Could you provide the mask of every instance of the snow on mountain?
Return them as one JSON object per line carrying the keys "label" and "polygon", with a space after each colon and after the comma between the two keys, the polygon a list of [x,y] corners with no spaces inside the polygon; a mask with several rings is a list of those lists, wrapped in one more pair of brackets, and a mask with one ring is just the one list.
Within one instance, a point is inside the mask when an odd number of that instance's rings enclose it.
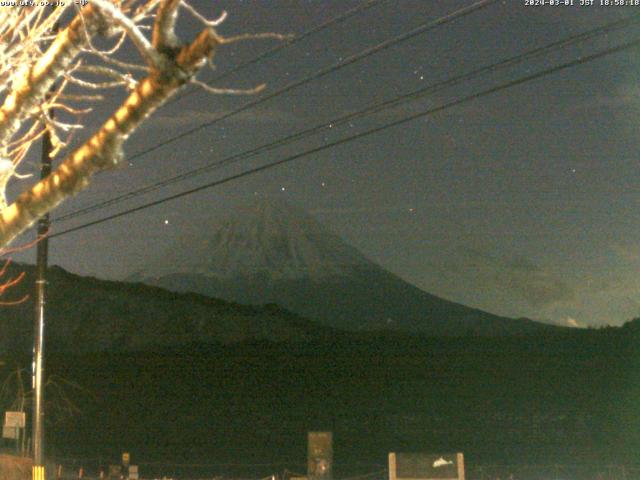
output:
{"label": "snow on mountain", "polygon": [[458,304],[427,293],[408,283],[375,263],[303,212],[284,203],[258,199],[255,204],[232,211],[227,218],[212,225],[211,234],[194,246],[193,242],[177,245],[129,279],[143,282],[180,292],[193,292],[244,304],[258,304],[275,303],[305,317],[335,328],[355,330],[389,329],[440,335],[490,335],[534,333],[551,327],[525,319],[509,319]]}
{"label": "snow on mountain", "polygon": [[178,274],[200,275],[220,279],[228,279],[261,275],[276,280],[311,279],[318,280],[329,277],[350,275],[354,270],[374,267],[373,263],[362,254],[305,213],[283,202],[269,199],[261,199],[249,205],[241,207],[215,225],[207,239],[195,244],[177,245],[136,274],[135,278],[149,279]]}

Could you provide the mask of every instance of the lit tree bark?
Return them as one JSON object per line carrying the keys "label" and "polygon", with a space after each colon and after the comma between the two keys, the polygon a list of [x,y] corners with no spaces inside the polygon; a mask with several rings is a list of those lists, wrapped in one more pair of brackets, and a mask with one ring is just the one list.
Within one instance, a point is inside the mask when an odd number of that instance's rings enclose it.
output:
{"label": "lit tree bark", "polygon": [[91,4],[83,10],[82,15],[77,15],[67,28],[58,34],[52,44],[37,62],[29,68],[25,68],[20,81],[15,85],[0,109],[0,145],[6,144],[12,136],[20,128],[22,121],[33,109],[39,105],[43,98],[62,73],[70,68],[71,64],[84,46],[88,43],[90,36],[95,34],[99,28],[104,26],[99,14]]}
{"label": "lit tree bark", "polygon": [[[213,28],[216,22],[203,22],[205,27],[192,43],[181,46],[173,29],[181,0],[161,0],[156,11],[151,42],[147,41],[135,23],[119,9],[119,2],[112,0],[94,0],[59,34],[45,53],[24,75],[15,90],[8,95],[0,111],[0,145],[5,143],[20,129],[20,122],[36,108],[57,79],[69,72],[76,56],[89,42],[92,35],[107,28],[117,28],[130,38],[146,62],[147,76],[138,82],[124,102],[89,140],[69,154],[49,176],[18,196],[14,203],[0,210],[0,249],[8,245],[40,217],[54,208],[64,200],[87,186],[92,175],[99,171],[111,168],[122,159],[122,145],[130,134],[155,110],[184,84],[192,80],[199,69],[211,59],[217,46],[237,40],[227,40],[217,35]],[[266,34],[274,38],[282,38],[277,35]]]}

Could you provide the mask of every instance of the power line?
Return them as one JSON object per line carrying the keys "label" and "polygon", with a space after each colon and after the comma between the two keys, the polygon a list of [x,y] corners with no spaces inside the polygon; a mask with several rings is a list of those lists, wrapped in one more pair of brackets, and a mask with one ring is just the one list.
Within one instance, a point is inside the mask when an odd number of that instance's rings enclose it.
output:
{"label": "power line", "polygon": [[[364,50],[330,66],[320,70],[298,81],[293,82],[286,86],[268,95],[229,112],[156,144],[129,157],[129,161],[139,158],[167,145],[198,132],[232,116],[254,107],[312,81],[318,79],[342,68],[397,44],[462,17],[489,6],[500,0],[481,0],[419,26],[404,34],[395,37]],[[74,211],[70,214],[56,220],[69,219],[69,215],[76,216]]]}
{"label": "power line", "polygon": [[609,55],[640,46],[640,38],[609,49],[576,59],[572,61],[540,71],[464,97],[434,108],[414,114],[324,145],[257,167],[173,195],[110,215],[57,233],[51,234],[50,238],[57,237],[124,216],[213,187],[228,183],[235,180],[264,171],[331,148],[378,133],[384,130],[455,107],[497,92],[547,76],[572,67],[584,64]]}
{"label": "power line", "polygon": [[[367,1],[347,11],[340,15],[326,21],[300,34],[289,40],[285,41],[257,56],[217,76],[208,82],[210,85],[227,78],[241,70],[247,67],[255,64],[274,55],[282,50],[291,46],[319,32],[344,21],[371,8],[389,0],[367,0]],[[194,89],[175,96],[164,105],[169,105],[195,93],[200,90]]]}
{"label": "power line", "polygon": [[298,87],[311,82],[377,53],[422,34],[489,6],[500,0],[480,0],[470,5],[459,9],[453,12],[421,25],[405,33],[387,40],[318,71],[300,80],[291,83],[282,88],[220,116],[208,121],[132,155],[129,160],[139,158],[167,145],[200,131],[228,118],[250,109],[288,92]]}
{"label": "power line", "polygon": [[236,154],[206,165],[134,190],[58,217],[56,222],[65,221],[128,200],[172,184],[177,183],[228,164],[243,160],[309,136],[333,126],[338,126],[358,118],[417,99],[474,78],[485,73],[492,73],[529,59],[534,58],[571,45],[630,26],[640,20],[640,13],[589,30],[543,46],[531,49],[506,59],[422,88],[417,90],[371,106],[366,108],[314,126],[261,146]]}

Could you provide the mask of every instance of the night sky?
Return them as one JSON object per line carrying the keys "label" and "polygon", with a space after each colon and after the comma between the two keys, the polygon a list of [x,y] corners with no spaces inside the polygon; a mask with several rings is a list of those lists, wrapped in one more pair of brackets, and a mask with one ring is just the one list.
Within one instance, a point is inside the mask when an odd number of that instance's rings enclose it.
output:
{"label": "night sky", "polygon": [[[493,313],[577,325],[618,325],[640,315],[640,221],[638,214],[640,175],[638,164],[640,105],[640,48],[633,48],[544,77],[227,184],[53,239],[50,244],[50,261],[76,273],[121,280],[179,240],[198,242],[230,207],[260,194],[282,199],[304,209],[384,267],[430,293]],[[120,170],[99,175],[90,188],[54,212],[54,217],[252,148],[387,99],[639,12],[640,7],[569,6],[525,6],[525,0],[506,0],[383,51],[155,151],[129,161]],[[362,13],[302,41],[215,84],[221,87],[249,88],[266,81],[264,95],[421,24],[471,4],[472,0],[386,0]],[[310,138],[111,207],[53,226],[53,233],[342,138],[540,70],[639,38],[638,24],[487,75],[391,110],[325,131]],[[220,34],[272,31],[299,34],[358,5],[363,1],[331,0],[200,1],[192,5],[213,18],[224,8],[229,14]],[[124,147],[128,156],[260,97],[218,96],[199,91],[161,109]],[[272,39],[221,47],[215,59],[216,71],[203,71],[199,79],[209,80],[277,45]],[[193,36],[197,25],[189,20],[180,25],[185,39]],[[118,105],[115,95],[99,109],[99,116]],[[36,151],[32,163],[21,169],[36,171]],[[19,260],[36,258],[33,250]],[[99,123],[92,119],[85,134]]]}

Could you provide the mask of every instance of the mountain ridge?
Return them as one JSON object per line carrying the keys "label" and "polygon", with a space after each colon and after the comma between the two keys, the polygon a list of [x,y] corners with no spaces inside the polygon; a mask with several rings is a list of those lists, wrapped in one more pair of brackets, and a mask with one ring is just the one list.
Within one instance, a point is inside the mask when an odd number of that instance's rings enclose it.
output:
{"label": "mountain ridge", "polygon": [[[132,351],[153,348],[173,348],[200,342],[210,344],[228,344],[246,341],[265,340],[278,341],[317,338],[337,334],[332,329],[318,325],[275,305],[249,306],[236,304],[192,293],[179,293],[148,285],[105,280],[72,274],[59,267],[50,267],[47,273],[47,343],[49,349],[84,352],[101,351]],[[32,292],[35,276],[35,266],[23,264],[11,264],[7,277],[15,277],[23,271],[26,277],[4,295],[6,300],[21,298],[29,294],[28,300],[18,305],[2,307],[0,318],[0,353],[30,351],[33,328],[34,296]]]}
{"label": "mountain ridge", "polygon": [[[167,263],[168,253],[128,278],[176,291],[189,291],[244,304],[276,303],[298,314],[334,328],[349,330],[372,330],[384,328],[435,335],[499,335],[528,334],[562,327],[557,327],[527,319],[511,319],[468,307],[423,291],[380,266],[306,214],[281,201],[258,199],[253,205],[230,212],[226,218],[212,226],[211,234],[194,249],[181,255],[190,260]],[[171,248],[171,252],[185,252],[190,247],[178,245]]]}
{"label": "mountain ridge", "polygon": [[170,274],[197,274],[212,278],[234,278],[238,276],[268,275],[278,279],[312,278],[319,279],[347,274],[354,269],[373,268],[377,265],[307,214],[285,202],[263,199],[246,205],[238,206],[232,214],[222,218],[210,237],[198,242],[193,242],[188,238],[189,245],[170,248],[171,256],[161,254],[156,261],[125,279],[137,281],[149,276],[147,271],[157,278]]}

